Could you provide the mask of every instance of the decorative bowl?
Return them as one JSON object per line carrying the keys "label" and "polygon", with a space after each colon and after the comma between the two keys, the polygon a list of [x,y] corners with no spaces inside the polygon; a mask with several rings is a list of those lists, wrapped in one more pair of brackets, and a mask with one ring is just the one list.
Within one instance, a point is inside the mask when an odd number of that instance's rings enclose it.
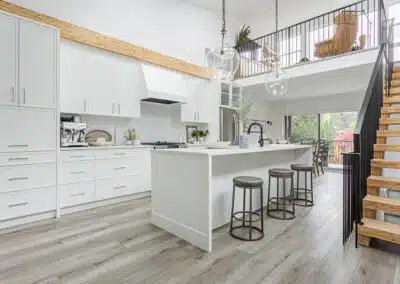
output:
{"label": "decorative bowl", "polygon": [[227,149],[231,143],[230,141],[223,141],[219,142],[207,142],[205,145],[206,148],[211,149]]}

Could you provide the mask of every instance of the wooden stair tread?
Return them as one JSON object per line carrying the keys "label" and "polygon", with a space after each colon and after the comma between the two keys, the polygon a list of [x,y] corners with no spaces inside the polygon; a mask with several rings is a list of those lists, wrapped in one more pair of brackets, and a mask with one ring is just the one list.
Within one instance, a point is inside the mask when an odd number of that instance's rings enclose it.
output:
{"label": "wooden stair tread", "polygon": [[375,176],[369,176],[367,180],[367,185],[368,187],[383,188],[388,188],[392,190],[400,190],[400,179],[395,178],[391,177]]}
{"label": "wooden stair tread", "polygon": [[[383,103],[386,104],[399,104],[400,102],[400,96],[396,96],[392,97],[384,97],[383,99]],[[399,74],[400,76],[400,73]]]}
{"label": "wooden stair tread", "polygon": [[377,159],[373,159],[371,162],[371,167],[382,168],[399,169],[400,169],[400,160],[391,160]]}
{"label": "wooden stair tread", "polygon": [[400,244],[400,225],[372,219],[366,218],[362,218],[363,225],[359,224],[358,229],[359,234],[370,237],[376,238],[395,243]]}
{"label": "wooden stair tread", "polygon": [[400,152],[400,144],[375,144],[374,147],[374,151],[379,152],[386,152],[384,151],[391,152]]}
{"label": "wooden stair tread", "polygon": [[400,79],[400,73],[398,72],[394,72],[392,75],[392,80],[395,79],[393,80]]}
{"label": "wooden stair tread", "polygon": [[368,195],[364,198],[363,202],[364,208],[376,211],[385,211],[383,212],[399,215],[400,213],[400,199],[387,198],[378,196]]}
{"label": "wooden stair tread", "polygon": [[380,124],[383,125],[399,125],[400,123],[400,118],[381,118],[379,121]]}
{"label": "wooden stair tread", "polygon": [[390,90],[390,95],[392,95],[396,96],[400,95],[400,86],[392,86]]}
{"label": "wooden stair tread", "polygon": [[381,113],[386,114],[394,114],[399,113],[400,115],[400,107],[385,107],[381,108]]}
{"label": "wooden stair tread", "polygon": [[393,137],[400,136],[400,130],[379,130],[381,131],[377,131],[377,137]]}
{"label": "wooden stair tread", "polygon": [[391,83],[391,87],[400,87],[400,80],[392,80]]}

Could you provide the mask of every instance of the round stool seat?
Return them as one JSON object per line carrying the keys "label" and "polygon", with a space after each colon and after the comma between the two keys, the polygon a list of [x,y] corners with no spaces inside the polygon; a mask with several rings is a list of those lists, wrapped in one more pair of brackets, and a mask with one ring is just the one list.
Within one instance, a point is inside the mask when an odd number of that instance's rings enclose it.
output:
{"label": "round stool seat", "polygon": [[260,178],[249,176],[239,176],[232,179],[235,186],[248,188],[259,187],[264,183],[262,179]]}
{"label": "round stool seat", "polygon": [[313,170],[313,166],[312,166],[305,164],[292,164],[291,167],[292,170],[297,171],[311,171]]}
{"label": "round stool seat", "polygon": [[289,169],[277,168],[275,169],[270,169],[269,171],[269,175],[273,177],[282,177],[280,178],[289,177],[293,177],[294,173],[295,172]]}

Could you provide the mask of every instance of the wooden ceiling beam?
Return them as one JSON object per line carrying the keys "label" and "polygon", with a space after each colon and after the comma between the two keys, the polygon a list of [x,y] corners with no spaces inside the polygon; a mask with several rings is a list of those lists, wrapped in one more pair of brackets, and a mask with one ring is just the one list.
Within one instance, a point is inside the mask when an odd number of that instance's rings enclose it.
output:
{"label": "wooden ceiling beam", "polygon": [[206,69],[200,66],[195,65],[182,60],[165,55],[161,53],[150,50],[116,38],[99,33],[77,25],[43,14],[34,11],[24,7],[13,4],[3,0],[0,0],[0,10],[45,24],[56,27],[61,30],[61,38],[67,40],[73,41],[82,44],[136,59],[171,70],[180,72],[204,79],[210,79]]}

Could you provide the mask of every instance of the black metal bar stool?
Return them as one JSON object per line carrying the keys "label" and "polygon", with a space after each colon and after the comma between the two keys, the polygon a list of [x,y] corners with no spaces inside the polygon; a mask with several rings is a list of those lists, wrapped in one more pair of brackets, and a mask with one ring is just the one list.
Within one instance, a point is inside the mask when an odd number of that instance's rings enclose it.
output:
{"label": "black metal bar stool", "polygon": [[[308,207],[314,206],[314,201],[313,203],[314,198],[313,193],[313,167],[312,165],[300,164],[292,164],[291,167],[292,170],[296,171],[296,185],[298,185],[294,188],[295,196],[294,201],[295,199],[295,204],[299,206]],[[304,188],[299,188],[300,173],[304,173]],[[310,188],[308,188],[308,174],[309,172],[310,180]],[[304,199],[303,197],[299,197],[299,193],[304,194]],[[310,199],[309,197],[310,194]]]}
{"label": "black metal bar stool", "polygon": [[[293,179],[294,175],[294,171],[287,169],[270,169],[269,172],[268,193],[267,208],[267,215],[272,218],[284,220],[289,220],[295,218],[295,208],[293,200],[293,191],[294,183]],[[271,197],[271,178],[276,178],[277,182],[277,192],[276,197]],[[279,180],[281,179],[283,183],[283,193],[281,198],[280,196],[280,191]],[[289,192],[287,192],[286,187],[286,180],[290,178],[290,184],[291,184]],[[271,208],[271,204],[275,204],[275,208]],[[291,210],[286,207],[291,205],[292,209]]]}
{"label": "black metal bar stool", "polygon": [[[240,240],[247,241],[256,241],[262,239],[264,236],[264,229],[263,206],[263,180],[260,178],[248,176],[241,176],[233,178],[233,186],[232,207],[231,212],[230,235],[235,238]],[[235,196],[236,187],[243,188],[243,206],[241,211],[234,212]],[[253,198],[252,194],[254,189],[260,189],[260,196],[261,204],[260,213],[253,211],[253,206],[252,202]],[[249,192],[249,210],[246,210],[246,193],[247,189]],[[233,221],[237,220],[241,222],[241,225],[233,226]],[[260,227],[257,227],[252,224],[257,222],[261,222]],[[248,236],[238,234],[239,230],[245,234],[248,232]]]}

